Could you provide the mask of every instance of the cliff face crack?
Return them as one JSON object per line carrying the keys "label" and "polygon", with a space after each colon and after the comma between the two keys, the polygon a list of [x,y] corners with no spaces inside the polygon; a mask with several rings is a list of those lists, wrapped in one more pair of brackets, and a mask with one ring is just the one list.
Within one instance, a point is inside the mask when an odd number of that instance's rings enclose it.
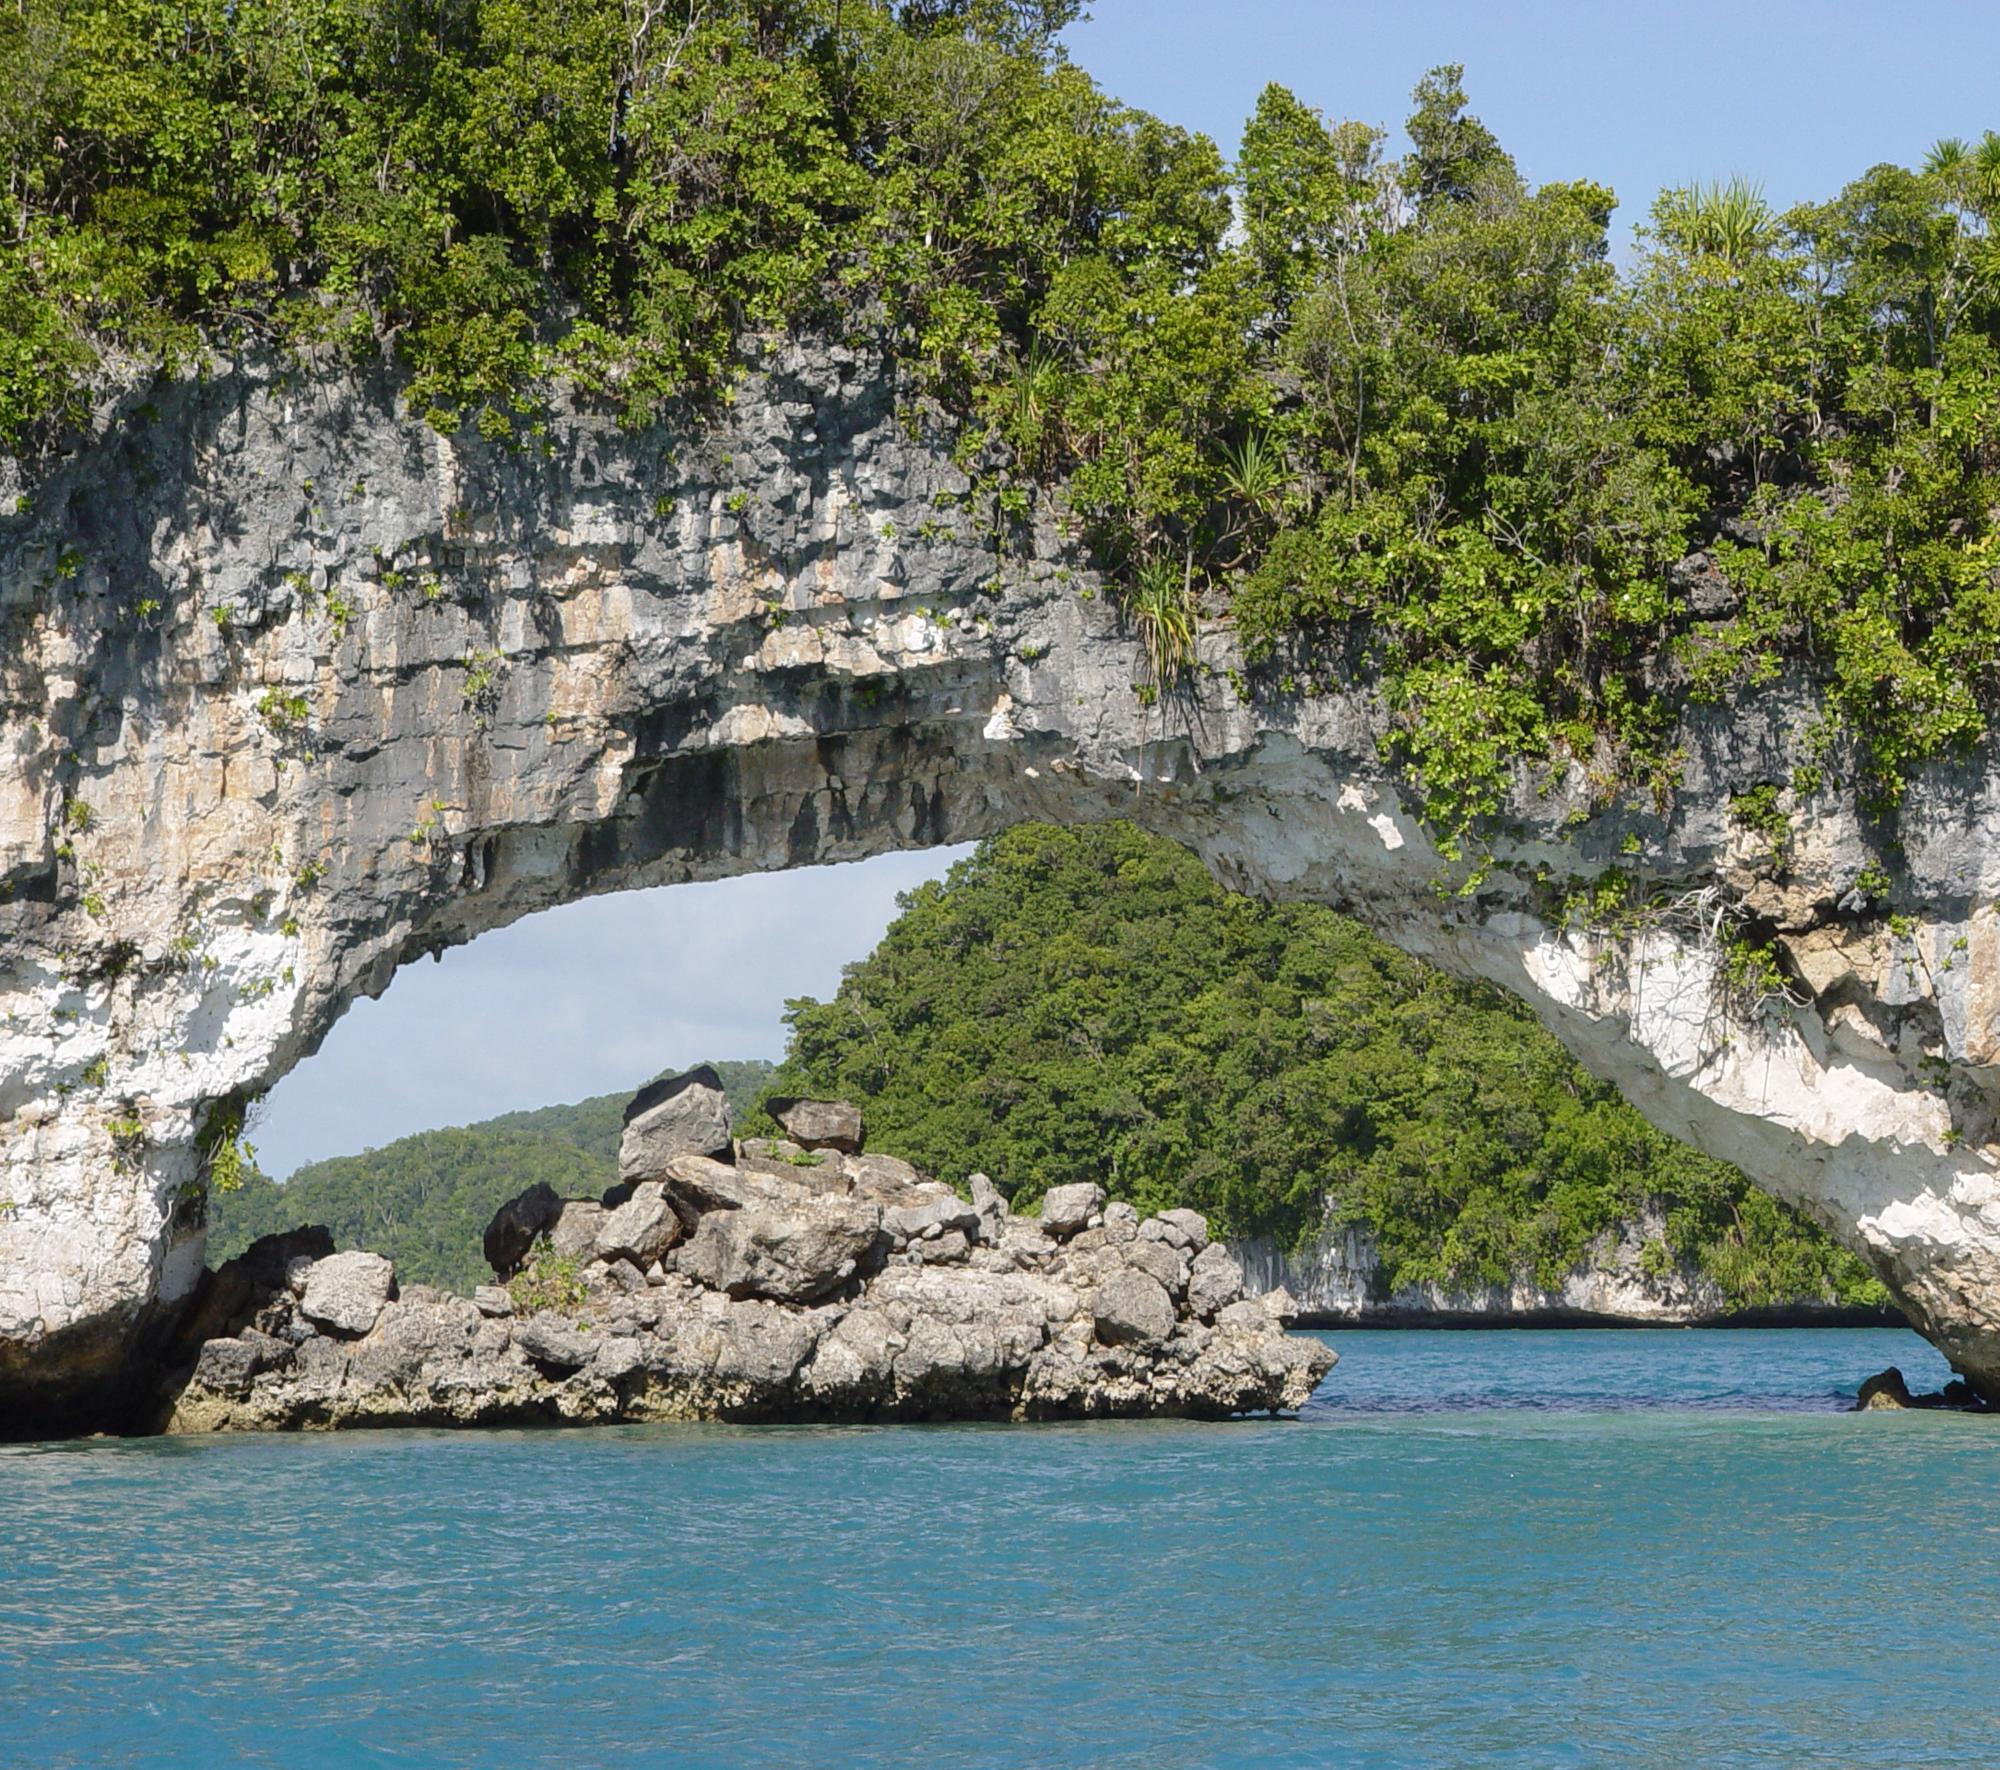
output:
{"label": "cliff face crack", "polygon": [[[1869,857],[1861,808],[1832,787],[1799,810],[1783,876],[1762,869],[1728,807],[1758,783],[1792,778],[1814,703],[1783,683],[1684,723],[1685,768],[1671,802],[1599,809],[1583,779],[1520,794],[1476,890],[1437,890],[1446,867],[1379,754],[1386,712],[1370,690],[1243,701],[1227,633],[1207,634],[1195,690],[1145,706],[1143,658],[1049,512],[1004,560],[937,514],[967,489],[946,448],[895,423],[892,403],[803,346],[744,387],[708,437],[662,439],[574,415],[556,425],[557,456],[592,472],[533,471],[431,437],[374,381],[327,387],[314,429],[300,428],[259,363],[152,391],[152,429],[65,460],[0,527],[0,629],[11,636],[0,755],[0,1079],[0,1405],[100,1415],[190,1290],[201,1267],[202,1129],[216,1101],[254,1096],[312,1051],[354,997],[383,990],[401,961],[585,894],[838,860],[987,834],[1019,821],[1131,817],[1188,845],[1232,888],[1339,905],[1422,957],[1524,994],[1568,1046],[1661,1126],[1742,1167],[1854,1245],[1963,1371],[2000,1391],[2000,1192],[1993,1155],[2000,1036],[2000,781],[1987,756],[1919,780],[1904,801],[1894,919],[1856,883]],[[1715,930],[1693,916],[1638,918],[1593,935],[1558,913],[1564,890],[1618,864],[1738,907],[1770,931],[1792,1004],[1758,1001],[1719,965]],[[461,550],[448,595],[427,596],[418,537]],[[370,490],[301,521],[304,482]],[[74,583],[51,583],[45,564],[67,546],[84,554]]]}

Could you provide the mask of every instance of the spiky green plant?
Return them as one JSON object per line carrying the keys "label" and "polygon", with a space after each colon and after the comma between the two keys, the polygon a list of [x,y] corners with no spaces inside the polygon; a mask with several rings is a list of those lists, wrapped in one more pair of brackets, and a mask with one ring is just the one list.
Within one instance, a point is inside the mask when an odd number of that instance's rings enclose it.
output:
{"label": "spiky green plant", "polygon": [[1183,567],[1163,558],[1141,562],[1123,598],[1124,607],[1139,636],[1153,686],[1163,692],[1182,680],[1192,668],[1196,651],[1197,606],[1190,573]]}
{"label": "spiky green plant", "polygon": [[1738,271],[1776,242],[1775,218],[1759,187],[1737,176],[1725,181],[1699,183],[1668,194],[1662,201],[1662,214],[1668,234],[1693,256],[1714,259]]}
{"label": "spiky green plant", "polygon": [[1281,452],[1264,432],[1251,429],[1238,442],[1224,443],[1222,450],[1224,487],[1231,497],[1260,515],[1274,511],[1282,498],[1285,487],[1285,469]]}
{"label": "spiky green plant", "polygon": [[1034,340],[1018,361],[1007,385],[1004,422],[1014,448],[1026,466],[1038,466],[1048,451],[1050,422],[1060,388],[1061,368],[1056,355],[1041,340]]}

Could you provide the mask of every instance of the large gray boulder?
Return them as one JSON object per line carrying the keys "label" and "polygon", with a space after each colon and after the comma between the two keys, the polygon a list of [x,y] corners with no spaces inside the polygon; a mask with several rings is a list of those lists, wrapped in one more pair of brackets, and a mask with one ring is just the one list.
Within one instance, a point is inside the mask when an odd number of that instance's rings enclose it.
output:
{"label": "large gray boulder", "polygon": [[663,1171],[663,1184],[666,1194],[690,1225],[704,1213],[717,1210],[735,1210],[757,1202],[767,1202],[782,1195],[784,1188],[766,1168],[735,1165],[700,1156],[684,1155],[671,1159]]}
{"label": "large gray boulder", "polygon": [[1009,1215],[1006,1199],[988,1176],[982,1172],[975,1172],[969,1177],[968,1186],[973,1207],[980,1220],[982,1239],[992,1243],[999,1240]]}
{"label": "large gray boulder", "polygon": [[361,1336],[373,1328],[394,1290],[393,1262],[378,1254],[358,1250],[334,1254],[313,1263],[308,1271],[300,1308],[305,1317],[323,1330],[350,1336]]}
{"label": "large gray boulder", "polygon": [[639,1182],[628,1199],[605,1215],[598,1227],[593,1247],[595,1258],[608,1262],[628,1260],[642,1271],[681,1240],[682,1224],[660,1181]]}
{"label": "large gray boulder", "polygon": [[598,1349],[601,1340],[585,1332],[574,1322],[558,1314],[542,1311],[516,1322],[512,1329],[513,1343],[524,1353],[538,1363],[557,1369],[576,1369],[590,1362]]}
{"label": "large gray boulder", "polygon": [[810,1192],[846,1195],[851,1187],[841,1154],[830,1150],[810,1150],[787,1139],[749,1138],[738,1143],[735,1158],[737,1167],[765,1175],[789,1187],[798,1187]]}
{"label": "large gray boulder", "polygon": [[1135,1269],[1128,1268],[1111,1275],[1098,1288],[1092,1308],[1098,1339],[1109,1345],[1155,1345],[1167,1339],[1176,1324],[1176,1310],[1166,1288],[1155,1279]]}
{"label": "large gray boulder", "polygon": [[1083,1231],[1106,1204],[1105,1188],[1095,1183],[1080,1182],[1051,1187],[1042,1201],[1041,1224],[1044,1233],[1061,1240]]}
{"label": "large gray boulder", "polygon": [[659,1179],[675,1156],[694,1155],[727,1160],[732,1152],[732,1114],[719,1078],[713,1068],[702,1066],[685,1073],[655,1081],[640,1090],[626,1108],[619,1152],[619,1174],[624,1181]]}
{"label": "large gray boulder", "polygon": [[1189,1279],[1190,1265],[1186,1254],[1165,1242],[1134,1239],[1120,1248],[1123,1257],[1134,1268],[1147,1274],[1169,1292],[1177,1296],[1185,1292]]}
{"label": "large gray boulder", "polygon": [[1199,1253],[1209,1245],[1210,1235],[1207,1219],[1200,1213],[1184,1207],[1172,1209],[1159,1214],[1159,1221],[1179,1233],[1185,1239],[1184,1246],[1192,1253]]}
{"label": "large gray boulder", "polygon": [[564,1203],[549,1231],[548,1238],[553,1252],[559,1256],[580,1260],[590,1258],[594,1252],[598,1235],[609,1214],[601,1204],[588,1200],[572,1200]]}
{"label": "large gray boulder", "polygon": [[776,1096],[765,1103],[765,1109],[792,1141],[809,1150],[834,1150],[846,1154],[859,1154],[863,1148],[864,1128],[861,1110],[849,1103]]}
{"label": "large gray boulder", "polygon": [[484,1232],[482,1247],[484,1258],[502,1281],[513,1276],[523,1264],[537,1239],[544,1235],[560,1214],[564,1203],[549,1184],[540,1181],[500,1206]]}
{"label": "large gray boulder", "polygon": [[693,1236],[676,1254],[677,1271],[705,1286],[737,1298],[756,1297],[796,1304],[821,1297],[875,1264],[882,1235],[879,1209],[847,1201],[803,1196],[786,1206],[762,1202],[703,1216]]}
{"label": "large gray boulder", "polygon": [[1187,1304],[1190,1312],[1204,1320],[1212,1320],[1220,1311],[1244,1296],[1245,1280],[1241,1265],[1221,1243],[1212,1243],[1197,1255],[1193,1262],[1187,1288]]}
{"label": "large gray boulder", "polygon": [[979,1232],[980,1216],[974,1207],[940,1184],[933,1183],[932,1187],[917,1191],[898,1203],[886,1206],[882,1212],[882,1227],[899,1245],[925,1238],[935,1238],[955,1230],[971,1237]]}

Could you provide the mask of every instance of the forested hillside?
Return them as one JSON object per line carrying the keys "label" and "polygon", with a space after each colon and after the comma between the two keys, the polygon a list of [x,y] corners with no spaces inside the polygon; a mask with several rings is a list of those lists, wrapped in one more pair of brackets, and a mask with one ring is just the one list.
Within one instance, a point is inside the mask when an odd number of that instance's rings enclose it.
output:
{"label": "forested hillside", "polygon": [[1096,1178],[1146,1211],[1191,1204],[1228,1233],[1300,1237],[1332,1214],[1375,1235],[1391,1281],[1500,1282],[1523,1270],[1554,1283],[1598,1232],[1654,1197],[1666,1205],[1671,1256],[1697,1262],[1745,1305],[1799,1297],[1878,1302],[1882,1293],[1856,1260],[1732,1170],[1662,1136],[1574,1062],[1521,1004],[1493,989],[1455,982],[1317,905],[1268,906],[1224,892],[1184,850],[1117,824],[1078,830],[1026,825],[986,842],[942,883],[917,888],[873,955],[850,969],[834,1001],[791,1003],[792,1044],[772,1090],[849,1097],[865,1106],[872,1140],[955,1182],[983,1169],[1026,1204],[1051,1184]]}
{"label": "forested hillside", "polygon": [[[1078,0],[493,0],[24,0],[0,10],[0,451],[59,448],[109,373],[173,371],[240,348],[367,366],[393,354],[415,413],[533,450],[558,393],[687,437],[765,330],[802,328],[880,345],[900,395],[928,394],[954,417],[975,485],[958,517],[994,540],[997,567],[1037,485],[1056,489],[1077,516],[1151,662],[1139,694],[1167,695],[1192,671],[1197,624],[1227,615],[1246,648],[1245,694],[1286,693],[1362,669],[1378,678],[1396,719],[1389,748],[1446,843],[1468,843],[1522,768],[1582,766],[1603,795],[1674,789],[1677,713],[1793,669],[1819,686],[1818,759],[1770,791],[1851,780],[1887,809],[1920,764],[1987,731],[2000,678],[2000,608],[1992,573],[2000,493],[2000,137],[1940,138],[1919,167],[1874,166],[1828,200],[1774,213],[1748,183],[1650,193],[1629,268],[1606,250],[1616,192],[1589,180],[1533,186],[1471,110],[1458,66],[1419,79],[1400,157],[1374,122],[1336,120],[1276,84],[1263,93],[1232,168],[1209,139],[1118,103],[1062,52]],[[1637,873],[1590,902],[1632,911],[1652,889]]]}
{"label": "forested hillside", "polygon": [[[499,1204],[540,1181],[566,1196],[596,1196],[614,1181],[622,1115],[634,1089],[564,1105],[511,1113],[475,1125],[422,1132],[365,1153],[308,1164],[282,1184],[253,1171],[238,1190],[214,1197],[209,1263],[232,1257],[259,1236],[311,1222],[328,1226],[341,1247],[360,1247],[390,1254],[404,1280],[467,1290],[490,1277],[479,1247],[483,1231]],[[769,1062],[751,1061],[714,1064],[739,1115],[756,1099],[772,1071]]]}

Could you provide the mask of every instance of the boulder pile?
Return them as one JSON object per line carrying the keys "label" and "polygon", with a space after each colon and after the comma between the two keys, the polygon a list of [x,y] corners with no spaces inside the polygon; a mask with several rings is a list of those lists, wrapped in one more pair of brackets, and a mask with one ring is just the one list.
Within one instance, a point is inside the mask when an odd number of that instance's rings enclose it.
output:
{"label": "boulder pile", "polygon": [[563,1199],[539,1185],[501,1207],[483,1241],[496,1280],[468,1298],[422,1286],[396,1287],[391,1262],[368,1252],[335,1253],[324,1229],[269,1237],[209,1276],[185,1326],[161,1416],[169,1431],[682,1419],[864,1420],[1174,1415],[1207,1417],[1298,1408],[1335,1361],[1325,1345],[1286,1333],[1292,1302],[1284,1292],[1247,1295],[1241,1268],[1192,1210],[1146,1217],[1090,1184],[1051,1188],[1035,1217],[1017,1215],[985,1175],[971,1176],[969,1200],[893,1156],[866,1153],[861,1113],[843,1102],[772,1101],[784,1139],[731,1139],[727,1103],[713,1071],[697,1070],[643,1089],[627,1109],[618,1183],[598,1200]]}

